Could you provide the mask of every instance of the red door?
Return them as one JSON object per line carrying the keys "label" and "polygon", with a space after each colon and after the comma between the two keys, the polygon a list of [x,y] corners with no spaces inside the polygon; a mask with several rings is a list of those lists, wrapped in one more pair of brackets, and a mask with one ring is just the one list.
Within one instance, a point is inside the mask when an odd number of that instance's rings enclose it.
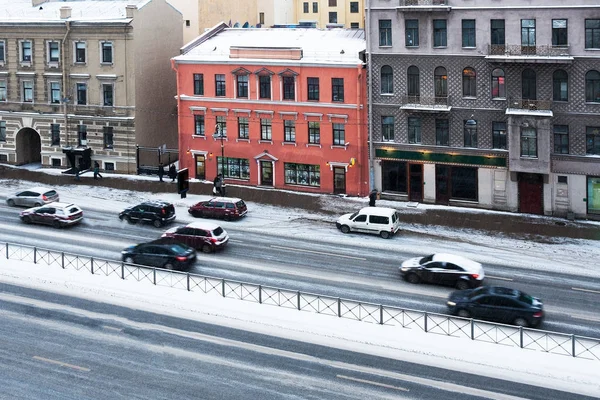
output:
{"label": "red door", "polygon": [[536,174],[527,174],[523,173],[519,175],[519,212],[524,213],[543,215],[543,184],[542,175]]}

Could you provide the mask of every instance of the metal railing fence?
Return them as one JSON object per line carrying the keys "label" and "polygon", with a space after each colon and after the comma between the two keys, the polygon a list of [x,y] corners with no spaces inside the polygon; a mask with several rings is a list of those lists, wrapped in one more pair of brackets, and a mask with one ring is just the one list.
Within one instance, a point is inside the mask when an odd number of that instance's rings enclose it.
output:
{"label": "metal railing fence", "polygon": [[0,242],[2,255],[5,258],[67,269],[85,270],[91,273],[117,277],[123,280],[131,280],[207,294],[309,312],[356,320],[369,323],[421,330],[425,332],[455,337],[462,337],[474,340],[568,356],[600,361],[600,338],[595,338],[508,325],[384,305],[311,293],[183,272],[166,270],[130,264],[119,261],[90,257],[31,246]]}

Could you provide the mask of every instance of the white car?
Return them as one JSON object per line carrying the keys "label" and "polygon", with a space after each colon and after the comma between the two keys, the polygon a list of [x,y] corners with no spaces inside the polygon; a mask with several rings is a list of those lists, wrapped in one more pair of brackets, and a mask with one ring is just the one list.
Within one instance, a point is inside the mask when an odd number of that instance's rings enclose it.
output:
{"label": "white car", "polygon": [[481,285],[485,276],[483,268],[480,263],[461,256],[443,253],[437,253],[422,257],[417,257],[406,260],[401,264],[400,273],[405,280],[411,283],[425,282],[455,287],[460,290],[477,287]]}
{"label": "white car", "polygon": [[336,227],[343,233],[355,232],[370,233],[379,235],[385,239],[391,238],[400,228],[400,215],[398,211],[392,208],[378,207],[366,207],[355,213],[342,215],[336,222]]}

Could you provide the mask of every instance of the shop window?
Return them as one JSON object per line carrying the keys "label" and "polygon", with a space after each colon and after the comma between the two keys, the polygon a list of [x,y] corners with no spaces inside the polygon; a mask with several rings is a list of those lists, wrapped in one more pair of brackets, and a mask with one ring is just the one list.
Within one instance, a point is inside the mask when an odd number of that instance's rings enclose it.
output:
{"label": "shop window", "polygon": [[400,193],[407,194],[407,162],[401,162],[387,161],[383,160],[381,165],[382,169],[382,187],[383,191],[388,192]]}
{"label": "shop window", "polygon": [[477,173],[477,168],[469,167],[452,167],[450,175],[451,183],[451,198],[456,199],[475,201],[478,201],[477,186],[478,188]]}

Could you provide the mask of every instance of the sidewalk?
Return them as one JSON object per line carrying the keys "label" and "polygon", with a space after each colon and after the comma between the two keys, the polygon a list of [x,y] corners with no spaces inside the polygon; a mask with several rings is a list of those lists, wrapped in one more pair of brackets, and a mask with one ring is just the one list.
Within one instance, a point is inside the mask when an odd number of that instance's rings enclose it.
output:
{"label": "sidewalk", "polygon": [[[600,240],[600,222],[580,220],[572,221],[561,218],[456,207],[420,204],[416,207],[408,207],[412,203],[383,200],[379,200],[376,205],[396,208],[401,212],[403,222],[408,224],[435,225],[463,230],[469,229],[487,232],[491,235],[504,235],[509,237],[553,244],[553,238],[562,237],[567,238]],[[227,186],[227,197],[240,197],[246,201],[291,208],[301,209],[316,213],[314,218],[322,220],[325,215],[327,222],[334,222],[339,215],[356,210],[368,205],[368,198],[347,197],[332,195],[299,193],[290,191],[231,185]],[[50,186],[75,185],[94,185],[118,189],[159,193],[176,193],[176,185],[168,180],[160,182],[157,176],[136,176],[103,174],[104,179],[93,180],[92,174],[81,175],[79,182],[71,175],[56,174],[56,170],[48,169],[31,170],[0,165],[0,179],[12,179],[30,181]],[[212,182],[192,180],[188,194],[212,196]]]}

